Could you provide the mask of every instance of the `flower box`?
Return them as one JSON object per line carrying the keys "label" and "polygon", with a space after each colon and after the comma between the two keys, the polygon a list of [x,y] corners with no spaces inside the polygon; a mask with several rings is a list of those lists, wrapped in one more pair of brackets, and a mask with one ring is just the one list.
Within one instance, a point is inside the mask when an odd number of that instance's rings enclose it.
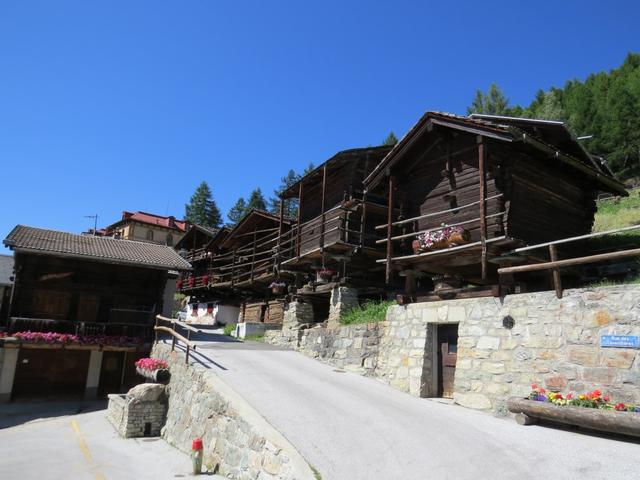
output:
{"label": "flower box", "polygon": [[412,243],[413,250],[416,255],[424,252],[462,245],[470,242],[470,235],[468,231],[462,227],[456,226],[451,227],[444,224],[440,229],[428,231],[417,236]]}
{"label": "flower box", "polygon": [[556,422],[606,432],[640,437],[640,413],[632,411],[623,411],[565,405],[561,406],[548,402],[513,397],[507,400],[507,407],[509,411],[516,414],[516,421],[522,425],[529,425],[541,420]]}

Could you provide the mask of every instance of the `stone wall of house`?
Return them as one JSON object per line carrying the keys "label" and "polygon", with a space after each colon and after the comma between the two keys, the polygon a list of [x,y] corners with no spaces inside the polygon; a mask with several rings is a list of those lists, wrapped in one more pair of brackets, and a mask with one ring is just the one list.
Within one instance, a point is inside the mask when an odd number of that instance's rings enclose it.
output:
{"label": "stone wall of house", "polygon": [[183,354],[171,351],[169,346],[157,343],[152,352],[153,356],[167,361],[170,366],[171,376],[166,424],[162,431],[163,438],[180,450],[190,452],[193,438],[202,438],[204,446],[204,465],[212,469],[217,464],[221,475],[241,480],[248,479],[313,480],[314,475],[307,463],[291,444],[246,402],[214,373],[203,368],[185,364]]}
{"label": "stone wall of house", "polygon": [[[454,393],[454,400],[463,406],[505,413],[505,401],[510,396],[525,396],[530,392],[530,383],[537,383],[553,390],[583,392],[597,388],[607,392],[616,400],[640,403],[640,354],[634,349],[600,347],[600,336],[605,335],[640,335],[640,285],[628,285],[589,289],[565,290],[563,299],[557,299],[554,291],[513,295],[505,297],[440,301],[389,307],[385,323],[328,328],[321,326],[297,330],[297,335],[272,333],[267,337],[267,341],[292,348],[341,368],[353,370],[379,379],[402,391],[421,397],[437,396],[437,374],[436,341],[438,324],[458,324],[458,349]],[[514,322],[510,329],[503,324],[505,316]]]}

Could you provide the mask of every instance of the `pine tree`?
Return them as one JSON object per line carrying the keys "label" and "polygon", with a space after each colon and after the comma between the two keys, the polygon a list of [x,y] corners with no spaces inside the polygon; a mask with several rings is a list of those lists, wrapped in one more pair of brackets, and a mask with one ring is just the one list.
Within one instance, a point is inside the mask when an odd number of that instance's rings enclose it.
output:
{"label": "pine tree", "polygon": [[241,196],[236,202],[232,208],[228,211],[227,217],[229,220],[228,226],[232,226],[236,225],[240,221],[247,211],[247,205],[245,200]]}
{"label": "pine tree", "polygon": [[[274,196],[269,199],[270,206],[269,210],[274,214],[279,214],[280,204],[280,195],[299,180],[300,176],[293,170],[289,170],[286,176],[281,178],[281,183],[278,189],[274,190]],[[297,214],[298,203],[297,199],[289,199],[284,201],[284,205],[283,212],[285,217],[294,218]]]}
{"label": "pine tree", "polygon": [[392,146],[398,143],[398,140],[393,131],[391,131],[385,139],[383,143],[383,145]]}
{"label": "pine tree", "polygon": [[495,115],[505,115],[509,113],[509,101],[505,96],[501,89],[494,83],[492,83],[489,88],[488,92],[486,94],[479,90],[477,90],[473,101],[470,107],[467,108],[467,114],[477,113]]}
{"label": "pine tree", "polygon": [[310,162],[303,172],[302,176],[305,176],[310,173],[316,168],[312,162]]}
{"label": "pine tree", "polygon": [[185,205],[185,219],[192,223],[211,228],[217,228],[222,224],[221,214],[212,196],[212,193],[206,181],[203,181],[197,188],[190,200],[189,204]]}
{"label": "pine tree", "polygon": [[252,191],[248,200],[247,203],[246,211],[250,211],[252,209],[263,210],[267,209],[266,201],[259,187]]}

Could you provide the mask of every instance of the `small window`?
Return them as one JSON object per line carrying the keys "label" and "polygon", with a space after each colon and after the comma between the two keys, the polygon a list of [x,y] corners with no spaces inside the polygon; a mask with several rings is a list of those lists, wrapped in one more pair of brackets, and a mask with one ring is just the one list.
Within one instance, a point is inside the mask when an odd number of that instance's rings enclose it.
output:
{"label": "small window", "polygon": [[146,236],[147,240],[153,240],[154,238],[154,234],[153,230],[148,230]]}
{"label": "small window", "polygon": [[169,246],[173,246],[173,236],[171,234],[167,234],[166,239],[166,245]]}

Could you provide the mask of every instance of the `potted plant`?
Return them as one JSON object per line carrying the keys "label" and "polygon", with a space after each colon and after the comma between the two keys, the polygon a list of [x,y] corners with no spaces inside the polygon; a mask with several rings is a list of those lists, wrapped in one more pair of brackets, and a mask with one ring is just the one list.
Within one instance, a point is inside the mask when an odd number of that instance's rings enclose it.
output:
{"label": "potted plant", "polygon": [[286,283],[282,281],[273,281],[269,286],[269,287],[274,295],[279,295],[284,293],[286,288]]}
{"label": "potted plant", "polygon": [[317,281],[320,282],[325,283],[331,280],[332,278],[336,273],[336,272],[330,269],[323,267],[323,268],[317,271]]}
{"label": "potted plant", "polygon": [[442,249],[443,248],[456,246],[468,243],[470,238],[468,231],[459,226],[449,226],[443,223],[441,228],[425,232],[417,236],[412,245],[415,255],[427,251]]}
{"label": "potted plant", "polygon": [[607,395],[603,395],[599,389],[583,394],[548,392],[543,388],[533,383],[531,393],[525,399],[513,397],[508,400],[507,405],[509,411],[516,414],[516,421],[523,425],[533,424],[538,420],[548,420],[598,430],[640,437],[640,406],[629,403],[615,402]]}
{"label": "potted plant", "polygon": [[143,377],[156,382],[163,382],[168,381],[170,376],[167,362],[155,358],[145,357],[135,362],[136,372]]}

